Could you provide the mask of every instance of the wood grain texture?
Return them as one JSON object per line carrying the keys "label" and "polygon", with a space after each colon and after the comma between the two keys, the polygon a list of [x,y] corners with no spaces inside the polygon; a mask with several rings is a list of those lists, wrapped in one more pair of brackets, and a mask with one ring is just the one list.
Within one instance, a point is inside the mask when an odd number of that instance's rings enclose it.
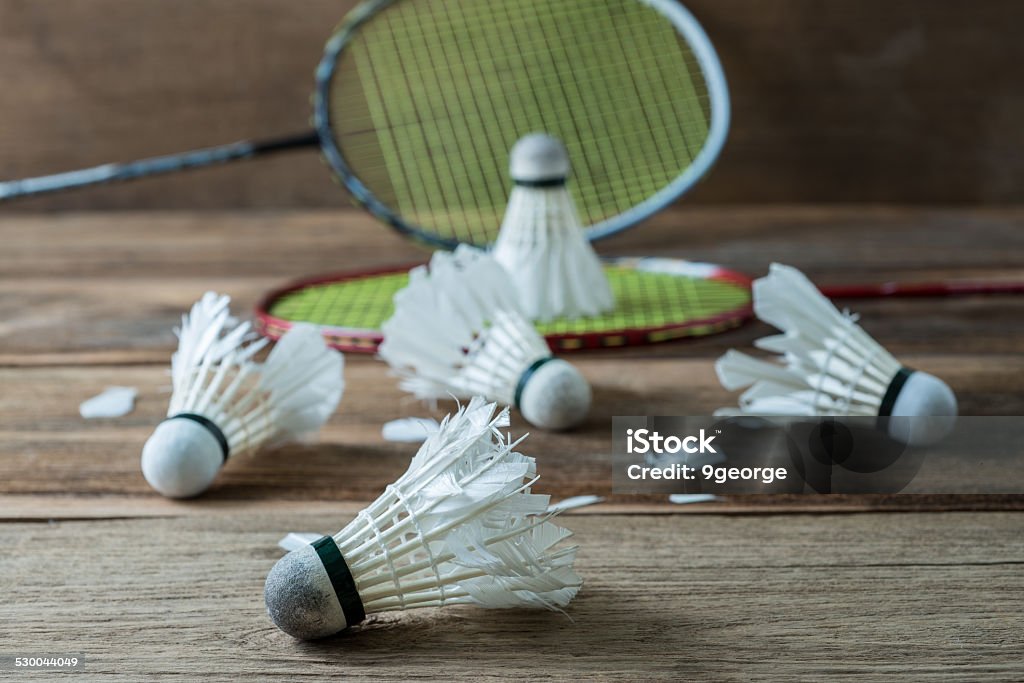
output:
{"label": "wood grain texture", "polygon": [[[316,274],[427,260],[429,256],[357,210],[339,211],[84,213],[0,217],[0,365],[48,362],[165,362],[174,340],[170,330],[189,304],[209,288],[232,294],[238,311],[248,311],[262,294],[291,280]],[[658,215],[649,225],[604,242],[599,251],[608,255],[663,255],[719,263],[756,276],[777,260],[799,267],[822,284],[939,280],[947,278],[1024,278],[1024,212],[1020,209],[954,209],[842,206],[751,207],[690,209]],[[952,347],[979,355],[1024,353],[1024,297],[970,297],[959,299],[856,301],[847,304],[861,313],[866,327],[895,353],[927,353]],[[616,352],[615,358],[661,355],[713,358],[730,346],[745,346],[769,328],[750,326],[721,336]]]}
{"label": "wood grain texture", "polygon": [[[730,495],[716,501],[668,505],[663,496],[616,496],[600,503],[565,513],[574,516],[629,515],[642,516],[709,515],[732,516],[834,514],[942,512],[1024,511],[1022,496],[990,495],[900,495],[773,495],[770,499],[762,495]],[[323,513],[354,515],[366,506],[366,501],[312,500],[307,499],[289,500],[226,498],[215,495],[184,501],[167,499],[157,496],[21,494],[0,494],[0,522],[56,522],[193,516],[204,517],[244,514],[255,507],[264,513],[317,515]],[[562,499],[561,495],[552,495],[553,503]]]}
{"label": "wood grain texture", "polygon": [[[139,497],[140,506],[157,498],[142,477],[138,464],[142,445],[165,414],[168,397],[166,368],[160,365],[117,367],[0,368],[0,465],[0,494],[115,495]],[[317,443],[287,446],[231,459],[204,500],[369,501],[405,470],[417,446],[384,442],[379,430],[385,421],[413,415],[443,416],[455,406],[444,402],[434,412],[403,395],[382,363],[366,358],[349,358],[346,370],[346,396],[338,413],[331,419]],[[595,401],[586,424],[571,433],[552,433],[530,428],[515,411],[512,428],[515,435],[531,432],[522,450],[538,459],[544,490],[558,497],[611,493],[610,424],[615,415],[706,415],[732,398],[718,384],[709,359],[654,358],[615,362],[608,358],[581,357],[576,364],[594,387]],[[907,362],[946,379],[959,395],[962,414],[1024,414],[1024,356],[989,357],[983,361],[958,355],[909,356]],[[140,394],[135,411],[125,418],[86,421],[77,416],[78,403],[113,384],[138,387]],[[801,502],[800,496],[751,496],[733,501],[735,505],[789,506]],[[895,497],[885,503],[907,509],[954,504],[948,499],[929,500]],[[839,507],[862,504],[858,497],[802,501]],[[1005,495],[991,501],[969,500],[970,507],[1024,502]],[[969,467],[970,459],[960,459],[948,476],[962,472],[968,481],[976,478],[960,469]],[[611,501],[629,503],[638,498],[626,496]],[[48,514],[60,516],[59,505]]]}
{"label": "wood grain texture", "polygon": [[851,678],[874,681],[1020,680],[1024,652],[1019,605],[1024,555],[1019,513],[761,517],[701,517],[573,516],[562,519],[581,548],[577,567],[586,584],[567,614],[463,608],[372,615],[361,628],[324,641],[302,644],[279,632],[265,615],[262,596],[263,578],[280,554],[274,544],[288,530],[333,532],[349,519],[351,512],[265,513],[255,506],[243,513],[220,516],[0,525],[0,585],[7,597],[0,605],[0,630],[5,654],[81,653],[89,678],[190,680],[343,678],[347,680],[405,680],[439,677],[449,680],[835,680]]}
{"label": "wood grain texture", "polygon": [[[1024,47],[1016,34],[1024,9],[1016,0],[983,0],[979,2],[900,0],[689,0],[687,4],[704,24],[722,58],[734,98],[734,126],[726,151],[710,179],[692,194],[693,202],[1014,202],[1022,199],[1024,97],[1015,65],[1024,60]],[[107,0],[0,0],[0,178],[20,177],[258,137],[299,132],[307,127],[312,74],[327,35],[355,0],[179,0],[175,2]],[[198,171],[194,174],[36,199],[15,204],[17,209],[335,207],[346,201],[312,152]]]}
{"label": "wood grain texture", "polygon": [[[362,212],[282,212],[106,213],[0,217],[0,382],[0,493],[17,496],[6,503],[11,517],[60,517],[64,506],[40,504],[38,496],[69,495],[94,499],[124,496],[142,506],[158,505],[138,471],[140,447],[166,410],[168,361],[175,342],[171,330],[187,306],[207,288],[231,293],[242,313],[267,289],[307,274],[422,260],[426,254],[373,223]],[[822,281],[834,283],[976,277],[1022,277],[1018,256],[1024,252],[1024,213],[1019,210],[950,210],[856,207],[699,208],[660,216],[651,226],[610,240],[608,254],[657,254],[720,262],[753,273],[763,272],[770,260],[784,259]],[[595,387],[594,414],[578,433],[557,435],[533,430],[528,451],[541,459],[546,486],[556,497],[609,492],[609,417],[636,414],[705,414],[733,399],[715,381],[711,361],[730,347],[746,347],[769,328],[752,325],[719,336],[651,347],[577,355],[574,360]],[[430,411],[401,394],[380,362],[349,354],[347,398],[318,443],[240,457],[226,468],[208,499],[215,501],[368,501],[402,471],[413,448],[382,441],[379,428],[387,420]],[[971,297],[964,299],[853,301],[867,328],[906,362],[946,378],[959,395],[964,415],[1024,413],[1024,318],[1023,297]],[[1021,506],[1021,500],[1003,497],[950,498],[778,497],[733,497],[725,504],[731,512],[755,509],[985,509]],[[114,384],[140,387],[137,411],[121,420],[86,422],[76,415],[79,402]],[[665,506],[657,498],[615,497],[614,505]]]}
{"label": "wood grain texture", "polygon": [[[336,531],[406,467],[414,446],[383,443],[378,429],[384,420],[428,412],[402,396],[380,362],[349,355],[346,398],[316,444],[293,446],[231,460],[209,495],[189,502],[166,501],[149,490],[138,471],[139,448],[165,409],[173,326],[190,302],[209,287],[230,293],[244,312],[265,289],[313,273],[423,259],[422,253],[356,212],[267,211],[0,215],[0,592],[0,655],[84,654],[84,680],[352,679],[737,680],[1018,681],[1024,676],[1024,641],[1019,603],[1024,565],[1024,496],[732,496],[722,502],[674,507],[655,497],[619,496],[562,518],[581,545],[579,568],[587,583],[568,615],[459,609],[374,616],[359,630],[314,645],[296,642],[275,629],[264,613],[261,584],[279,553],[274,544],[286,531]],[[955,277],[1021,278],[1024,211],[836,207],[694,209],[658,217],[649,227],[609,241],[606,253],[672,255],[721,262],[757,274],[773,259],[791,262],[823,281],[839,283]],[[729,399],[715,381],[710,362],[728,346],[745,346],[768,329],[754,325],[718,337],[645,349],[578,355],[575,360],[595,387],[595,413],[577,434],[534,433],[526,443],[539,462],[542,489],[555,497],[609,491],[609,415],[701,413]],[[907,361],[950,380],[967,414],[1022,413],[1024,403],[1024,309],[1019,297],[855,302],[869,330]],[[79,402],[113,384],[140,388],[136,412],[115,420],[84,421],[76,415]]]}

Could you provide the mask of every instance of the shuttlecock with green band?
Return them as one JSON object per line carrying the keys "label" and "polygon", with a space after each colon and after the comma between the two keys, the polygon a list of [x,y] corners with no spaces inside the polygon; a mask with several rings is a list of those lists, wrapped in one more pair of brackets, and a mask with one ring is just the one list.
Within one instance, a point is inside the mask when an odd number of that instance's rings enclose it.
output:
{"label": "shuttlecock with green band", "polygon": [[784,333],[755,341],[757,347],[780,355],[777,362],[763,361],[731,349],[715,363],[721,384],[730,391],[750,386],[741,396],[738,409],[717,410],[716,415],[876,417],[878,426],[896,440],[911,445],[926,445],[944,438],[954,427],[958,411],[956,396],[947,384],[935,376],[905,367],[858,325],[856,316],[838,310],[798,269],[773,263],[768,276],[754,282],[753,290],[755,316]]}
{"label": "shuttlecock with green band", "polygon": [[414,456],[407,471],[341,531],[290,552],[273,566],[264,584],[267,613],[281,630],[301,640],[327,637],[362,622],[367,615],[380,612],[462,604],[493,608],[542,608],[561,611],[572,600],[583,583],[573,568],[577,547],[560,545],[572,533],[554,524],[548,511],[549,497],[531,491],[537,479],[535,460],[515,451],[518,445],[500,431],[508,425],[508,412],[477,398],[443,421],[438,432],[429,437]]}
{"label": "shuttlecock with green band", "polygon": [[587,415],[591,401],[591,388],[577,369],[565,361],[554,358],[547,344],[522,313],[507,273],[486,253],[463,245],[453,253],[435,252],[428,267],[418,267],[411,272],[408,286],[394,296],[395,313],[382,326],[384,339],[378,352],[400,378],[400,387],[421,399],[431,400],[480,396],[518,408],[526,420],[543,429],[562,430],[578,425]]}

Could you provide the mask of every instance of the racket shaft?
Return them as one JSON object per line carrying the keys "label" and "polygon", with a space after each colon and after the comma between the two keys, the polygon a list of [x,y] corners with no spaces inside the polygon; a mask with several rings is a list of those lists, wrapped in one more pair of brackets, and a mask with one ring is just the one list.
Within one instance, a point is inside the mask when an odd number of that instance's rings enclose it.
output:
{"label": "racket shaft", "polygon": [[1005,280],[973,281],[964,280],[926,283],[902,283],[890,282],[874,284],[832,286],[820,289],[826,296],[833,299],[898,297],[903,298],[922,297],[1015,294],[1024,294],[1024,281]]}
{"label": "racket shaft", "polygon": [[156,157],[125,163],[111,163],[85,169],[0,183],[0,202],[16,198],[111,182],[132,180],[138,178],[187,170],[288,150],[319,145],[315,132],[301,135],[260,142],[244,141],[177,154]]}

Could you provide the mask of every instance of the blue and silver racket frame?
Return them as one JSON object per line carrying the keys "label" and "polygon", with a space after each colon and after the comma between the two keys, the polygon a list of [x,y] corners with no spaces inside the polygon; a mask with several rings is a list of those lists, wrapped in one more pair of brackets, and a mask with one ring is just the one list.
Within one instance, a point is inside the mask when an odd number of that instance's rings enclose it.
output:
{"label": "blue and silver racket frame", "polygon": [[[405,0],[371,0],[354,8],[328,41],[316,72],[316,87],[313,97],[313,132],[265,141],[242,141],[204,149],[129,162],[105,164],[82,170],[0,182],[0,202],[79,187],[130,180],[278,153],[294,149],[320,147],[323,156],[337,178],[358,202],[380,220],[400,232],[432,246],[452,249],[459,244],[458,240],[442,237],[405,221],[371,192],[353,171],[332,137],[329,107],[329,90],[338,59],[363,24],[388,6]],[[730,118],[730,102],[725,77],[718,57],[706,33],[691,13],[675,0],[635,0],[658,12],[672,23],[690,47],[702,70],[709,95],[711,121],[704,145],[694,160],[677,178],[646,200],[624,212],[586,228],[589,240],[599,240],[632,227],[676,201],[705,176],[718,157],[726,139]]]}
{"label": "blue and silver racket frame", "polygon": [[[707,174],[718,158],[727,138],[731,115],[731,106],[727,82],[717,53],[704,29],[690,11],[675,0],[636,0],[658,12],[672,23],[689,46],[703,73],[709,96],[710,125],[704,145],[694,160],[677,178],[646,200],[626,211],[586,228],[588,240],[597,241],[628,229],[666,208],[687,193]],[[349,44],[363,23],[385,7],[404,0],[378,0],[365,3],[354,9],[326,44],[324,54],[316,72],[316,87],[313,99],[313,124],[318,135],[324,159],[355,200],[378,219],[402,233],[430,246],[453,249],[460,244],[459,240],[442,237],[406,222],[371,192],[353,171],[331,135],[329,96],[330,86],[341,53]]]}

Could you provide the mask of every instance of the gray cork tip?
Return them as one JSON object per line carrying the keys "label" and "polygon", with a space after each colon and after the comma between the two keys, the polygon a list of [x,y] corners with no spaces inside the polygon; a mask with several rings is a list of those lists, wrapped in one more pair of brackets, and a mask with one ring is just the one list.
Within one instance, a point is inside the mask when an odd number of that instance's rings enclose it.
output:
{"label": "gray cork tip", "polygon": [[532,133],[521,138],[513,147],[510,153],[510,176],[516,183],[532,183],[561,180],[563,184],[571,169],[569,155],[563,143],[558,138],[542,133]]}
{"label": "gray cork tip", "polygon": [[276,563],[269,573],[265,583],[265,601],[268,614],[278,628],[297,639],[310,640],[327,637],[338,633],[347,627],[345,616],[327,572],[315,549],[311,545],[288,553]]}

